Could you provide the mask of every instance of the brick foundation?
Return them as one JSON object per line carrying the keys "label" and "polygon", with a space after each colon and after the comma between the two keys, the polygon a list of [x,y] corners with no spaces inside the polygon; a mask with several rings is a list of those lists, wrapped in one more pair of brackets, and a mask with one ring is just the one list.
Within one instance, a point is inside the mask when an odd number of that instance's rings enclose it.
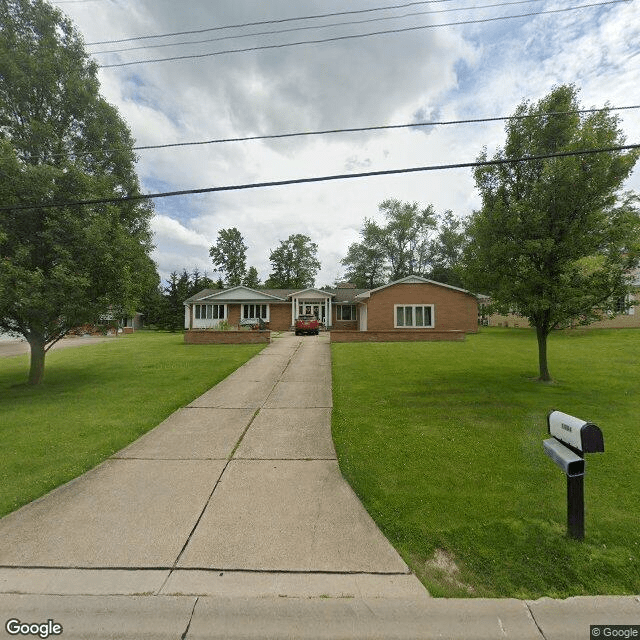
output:
{"label": "brick foundation", "polygon": [[185,332],[183,341],[187,344],[245,344],[270,343],[271,330],[252,330],[248,331],[232,330],[226,331],[204,330],[193,329]]}
{"label": "brick foundation", "polygon": [[464,341],[466,332],[457,330],[442,331],[434,330],[409,330],[388,330],[366,331],[333,330],[330,332],[331,342],[393,342],[416,341]]}

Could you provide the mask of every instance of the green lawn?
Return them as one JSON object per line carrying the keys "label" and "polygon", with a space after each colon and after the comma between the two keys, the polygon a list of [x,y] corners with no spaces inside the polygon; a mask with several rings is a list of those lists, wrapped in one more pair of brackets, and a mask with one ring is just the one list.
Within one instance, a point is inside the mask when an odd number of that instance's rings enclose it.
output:
{"label": "green lawn", "polygon": [[[527,330],[486,329],[462,342],[333,344],[333,432],[341,469],[376,522],[433,595],[537,598],[590,594],[636,594],[640,589],[640,330],[591,330],[553,334],[549,341],[549,362],[554,384],[537,383],[537,346],[534,333]],[[583,543],[566,538],[566,477],[543,453],[542,442],[546,437],[546,414],[554,408],[597,423],[604,433],[606,453],[588,455],[585,481],[586,537]]]}
{"label": "green lawn", "polygon": [[46,357],[45,382],[37,388],[27,386],[28,356],[0,358],[0,516],[10,512],[92,467],[158,424],[175,410],[188,403],[221,380],[262,349],[264,345],[184,345],[182,333],[140,332],[98,344],[51,351]]}

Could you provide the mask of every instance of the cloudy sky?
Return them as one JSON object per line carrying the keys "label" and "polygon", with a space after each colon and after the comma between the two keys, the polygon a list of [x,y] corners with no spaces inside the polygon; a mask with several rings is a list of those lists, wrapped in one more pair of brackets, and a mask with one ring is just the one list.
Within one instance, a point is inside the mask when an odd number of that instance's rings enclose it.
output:
{"label": "cloudy sky", "polygon": [[[640,5],[638,0],[603,5],[597,0],[432,0],[426,3],[397,0],[303,0],[298,2],[243,0],[63,0],[55,3],[72,18],[100,65],[228,51],[392,30],[396,33],[100,69],[102,92],[127,121],[139,146],[319,130],[508,116],[523,99],[538,101],[557,84],[576,83],[583,108],[640,105]],[[364,217],[379,218],[378,204],[388,198],[434,205],[438,213],[449,209],[464,218],[480,203],[469,168],[159,199],[155,201],[155,259],[163,279],[172,271],[197,268],[215,277],[208,251],[221,228],[238,227],[249,247],[247,264],[256,266],[263,281],[270,273],[269,252],[292,233],[304,233],[318,244],[322,269],[315,284],[328,285],[344,273],[339,261],[358,236]],[[138,173],[145,191],[158,192],[474,161],[484,146],[491,152],[504,144],[504,122],[494,122],[189,146],[139,152]],[[619,112],[628,143],[640,143],[640,109]],[[195,30],[199,33],[105,44],[88,44]],[[491,18],[536,13],[583,6],[576,10],[487,21]],[[640,170],[636,170],[627,187],[640,192]],[[354,13],[311,19],[287,19],[348,11]],[[219,28],[269,21],[251,26]]]}

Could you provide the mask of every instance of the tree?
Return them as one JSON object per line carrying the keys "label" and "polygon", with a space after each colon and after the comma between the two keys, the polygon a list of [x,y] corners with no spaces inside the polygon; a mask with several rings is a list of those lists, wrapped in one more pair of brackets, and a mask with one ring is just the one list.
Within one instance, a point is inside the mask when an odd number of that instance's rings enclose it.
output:
{"label": "tree", "polygon": [[462,221],[454,216],[449,209],[440,217],[436,237],[431,241],[430,248],[431,267],[429,274],[430,279],[453,286],[462,287],[463,283],[461,272],[461,266],[463,253],[466,242],[466,235]]}
{"label": "tree", "polygon": [[[620,193],[622,185],[638,158],[636,151],[597,153],[478,167],[475,171],[475,181],[482,197],[482,208],[473,214],[468,227],[469,243],[465,255],[467,284],[478,291],[490,295],[499,310],[513,310],[527,318],[536,331],[538,343],[539,380],[551,380],[547,359],[547,338],[551,331],[575,323],[586,324],[616,310],[616,303],[629,292],[629,273],[639,262],[639,217],[634,198]],[[578,114],[577,90],[572,85],[558,87],[534,106],[525,101],[515,111],[517,118],[508,122],[505,148],[497,152],[495,160],[618,146],[625,142],[616,118],[605,109],[591,114]],[[486,150],[478,160],[487,160]]]}
{"label": "tree", "polygon": [[394,281],[410,275],[427,275],[430,260],[429,249],[430,235],[436,225],[434,208],[431,204],[425,209],[419,209],[418,203],[403,203],[396,199],[389,199],[382,202],[379,206],[380,211],[384,213],[387,223],[383,229],[382,243],[388,260],[390,264],[390,280]]}
{"label": "tree", "polygon": [[240,285],[245,277],[246,267],[246,255],[247,247],[244,243],[243,237],[237,228],[220,229],[216,244],[210,248],[210,255],[212,258],[215,269],[225,274],[225,281],[227,286],[232,287]]}
{"label": "tree", "polygon": [[261,283],[257,269],[254,266],[250,267],[245,276],[242,283],[245,287],[254,288],[260,287]]}
{"label": "tree", "polygon": [[394,281],[410,275],[427,276],[431,267],[432,234],[436,226],[436,216],[432,205],[420,210],[418,203],[404,203],[396,199],[387,199],[378,206],[385,219],[385,224],[380,225],[371,219],[365,219],[361,232],[362,242],[350,244],[346,257],[341,262],[347,269],[344,277],[361,288],[374,288],[380,286],[389,280]]}
{"label": "tree", "polygon": [[25,337],[31,347],[30,385],[43,380],[46,351],[76,325],[95,321],[103,314],[133,312],[142,295],[157,284],[157,271],[149,255],[152,246],[149,222],[153,211],[149,203],[129,199],[120,203],[85,206],[56,204],[85,199],[112,198],[140,194],[131,134],[116,110],[100,96],[96,64],[85,54],[81,37],[61,12],[42,0],[3,0],[0,5],[0,184],[0,329]]}
{"label": "tree", "polygon": [[287,240],[281,241],[279,246],[274,250],[270,252],[270,260],[273,270],[266,284],[270,288],[292,288],[301,289],[314,286],[315,277],[321,266],[317,258],[317,244],[312,242],[309,236],[301,234],[291,234]]}
{"label": "tree", "polygon": [[197,267],[190,272],[185,269],[179,275],[176,270],[170,274],[165,286],[158,286],[151,297],[145,299],[146,305],[143,309],[146,321],[163,329],[173,331],[181,330],[184,325],[184,301],[204,289],[216,289],[216,284],[205,273],[201,273]]}
{"label": "tree", "polygon": [[385,249],[383,242],[384,230],[371,219],[365,219],[361,232],[362,242],[352,243],[349,247],[346,257],[341,260],[341,264],[346,267],[345,280],[353,283],[358,288],[367,288],[372,289],[383,285],[386,281],[386,274],[388,270]]}

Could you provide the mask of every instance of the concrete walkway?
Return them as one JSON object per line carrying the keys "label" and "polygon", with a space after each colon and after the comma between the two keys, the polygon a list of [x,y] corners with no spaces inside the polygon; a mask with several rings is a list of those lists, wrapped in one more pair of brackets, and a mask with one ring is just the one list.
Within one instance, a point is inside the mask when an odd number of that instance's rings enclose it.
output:
{"label": "concrete walkway", "polygon": [[599,598],[528,602],[513,600],[433,600],[375,525],[339,472],[331,436],[331,374],[328,335],[300,338],[285,334],[215,387],[125,449],[86,474],[0,520],[0,617],[3,624],[10,619],[42,623],[51,620],[63,626],[63,638],[460,638],[493,639],[588,638],[589,623],[640,623],[640,598]]}

